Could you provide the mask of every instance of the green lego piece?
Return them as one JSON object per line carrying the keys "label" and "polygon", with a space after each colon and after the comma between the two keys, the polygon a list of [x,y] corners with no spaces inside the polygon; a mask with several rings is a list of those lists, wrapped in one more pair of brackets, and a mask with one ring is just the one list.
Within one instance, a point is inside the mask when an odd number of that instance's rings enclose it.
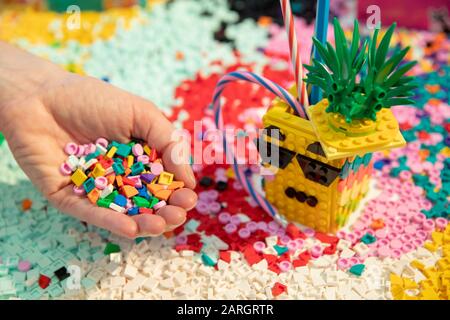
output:
{"label": "green lego piece", "polygon": [[117,148],[116,155],[123,157],[127,157],[131,152],[131,147],[129,145],[125,144],[119,144],[119,146]]}
{"label": "green lego piece", "polygon": [[158,198],[154,197],[153,196],[150,200],[149,208],[153,208],[160,200]]}
{"label": "green lego piece", "polygon": [[107,255],[108,255],[112,253],[116,253],[121,251],[121,249],[119,245],[112,243],[107,243],[104,250],[104,254]]}
{"label": "green lego piece", "polygon": [[201,257],[204,264],[208,266],[215,266],[217,263],[207,255],[203,253]]}
{"label": "green lego piece", "polygon": [[137,196],[133,197],[133,199],[134,204],[138,207],[141,207],[150,208],[150,202],[144,198],[142,197]]}
{"label": "green lego piece", "polygon": [[119,193],[116,189],[115,191],[114,191],[106,197],[103,199],[107,199],[109,201],[113,202],[115,198]]}
{"label": "green lego piece", "polygon": [[370,234],[371,233],[367,233],[361,238],[361,242],[362,242],[367,245],[375,242],[376,241],[376,237]]}
{"label": "green lego piece", "polygon": [[354,264],[349,270],[349,272],[357,276],[361,276],[365,268],[365,265],[363,264]]}
{"label": "green lego piece", "polygon": [[[376,29],[372,38],[360,45],[359,25],[355,19],[352,41],[349,48],[343,31],[336,17],[334,23],[335,49],[330,43],[322,44],[317,38],[313,37],[314,45],[324,62],[313,59],[311,65],[304,65],[309,72],[305,80],[308,84],[319,86],[324,92],[329,101],[329,105],[326,111],[342,114],[349,123],[355,119],[367,119],[376,120],[376,113],[383,108],[387,108],[397,105],[413,104],[415,102],[409,98],[413,94],[411,90],[416,89],[416,85],[412,83],[413,77],[403,77],[416,63],[415,61],[399,66],[408,51],[409,47],[394,52],[390,58],[386,59],[389,48],[389,44],[396,25],[395,22],[387,31],[377,48],[377,40],[379,29]],[[359,74],[361,80],[356,79]]]}
{"label": "green lego piece", "polygon": [[112,202],[112,201],[106,198],[102,198],[104,199],[100,199],[97,201],[97,205],[100,207],[109,208],[109,207]]}
{"label": "green lego piece", "polygon": [[276,245],[273,246],[275,250],[279,256],[285,253],[289,250],[287,247]]}
{"label": "green lego piece", "polygon": [[3,143],[4,139],[4,137],[2,133],[0,131],[0,145]]}
{"label": "green lego piece", "polygon": [[144,164],[141,162],[135,162],[131,167],[131,175],[133,175],[134,176],[139,174],[144,171]]}

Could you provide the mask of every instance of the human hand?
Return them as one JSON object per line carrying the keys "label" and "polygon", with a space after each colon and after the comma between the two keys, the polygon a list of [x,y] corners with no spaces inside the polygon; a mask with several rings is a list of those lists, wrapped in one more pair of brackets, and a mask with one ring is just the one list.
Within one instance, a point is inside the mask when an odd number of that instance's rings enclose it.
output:
{"label": "human hand", "polygon": [[[155,236],[181,225],[186,220],[186,211],[195,206],[197,197],[193,190],[195,186],[195,178],[188,163],[187,152],[176,154],[178,150],[186,150],[187,146],[180,147],[179,142],[170,140],[174,127],[152,103],[94,78],[81,76],[67,72],[44,60],[0,42],[0,104],[0,129],[4,134],[12,152],[18,163],[33,183],[48,200],[58,209],[89,223],[109,230],[117,234],[130,238],[141,236]],[[163,161],[166,170],[175,174],[175,179],[184,181],[186,187],[175,191],[169,199],[169,204],[161,209],[154,215],[142,215],[130,216],[93,205],[85,198],[74,195],[69,177],[61,175],[58,168],[67,158],[63,150],[65,145],[72,141],[79,144],[87,144],[100,137],[125,143],[134,138],[142,139],[157,150]],[[181,156],[184,160],[174,159],[173,156]]]}

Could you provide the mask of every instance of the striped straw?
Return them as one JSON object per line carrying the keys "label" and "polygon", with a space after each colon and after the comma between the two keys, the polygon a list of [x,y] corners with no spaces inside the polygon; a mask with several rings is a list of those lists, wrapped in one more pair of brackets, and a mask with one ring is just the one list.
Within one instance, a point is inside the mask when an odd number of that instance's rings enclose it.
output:
{"label": "striped straw", "polygon": [[308,119],[304,106],[299,103],[289,92],[277,84],[261,76],[259,76],[251,72],[243,71],[237,71],[224,75],[219,81],[215,89],[213,97],[213,110],[216,116],[220,117],[220,119],[216,119],[216,123],[220,123],[222,128],[222,113],[217,111],[220,107],[220,97],[223,91],[230,82],[237,81],[241,80],[258,84],[262,86],[287,103],[299,116],[303,118]]}
{"label": "striped straw", "polygon": [[306,87],[305,83],[303,81],[303,69],[301,59],[298,48],[298,43],[295,30],[295,23],[290,3],[290,0],[280,0],[285,25],[288,36],[290,51],[291,61],[295,77],[298,95],[301,104],[305,106],[309,105]]}

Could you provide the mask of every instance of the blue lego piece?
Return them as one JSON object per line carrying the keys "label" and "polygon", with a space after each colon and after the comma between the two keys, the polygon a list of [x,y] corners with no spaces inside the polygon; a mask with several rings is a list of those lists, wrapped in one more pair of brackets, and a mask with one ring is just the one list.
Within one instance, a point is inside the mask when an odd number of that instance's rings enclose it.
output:
{"label": "blue lego piece", "polygon": [[95,182],[94,178],[91,177],[89,178],[84,182],[83,186],[86,192],[86,193],[90,193],[95,187]]}
{"label": "blue lego piece", "polygon": [[125,196],[118,194],[114,199],[114,203],[118,205],[118,206],[125,207],[127,203],[127,198]]}
{"label": "blue lego piece", "polygon": [[118,148],[116,152],[116,155],[123,157],[127,157],[131,152],[131,147],[129,145],[125,144],[119,144]]}
{"label": "blue lego piece", "polygon": [[125,173],[125,169],[122,163],[115,162],[112,166],[114,171],[116,175],[121,175]]}

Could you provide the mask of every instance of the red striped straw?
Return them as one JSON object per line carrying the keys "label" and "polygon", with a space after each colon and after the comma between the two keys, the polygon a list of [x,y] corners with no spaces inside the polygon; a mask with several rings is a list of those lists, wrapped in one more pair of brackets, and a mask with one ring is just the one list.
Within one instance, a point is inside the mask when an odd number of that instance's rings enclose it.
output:
{"label": "red striped straw", "polygon": [[305,107],[309,105],[306,87],[303,81],[303,68],[300,55],[298,49],[298,43],[295,30],[295,23],[290,3],[290,0],[280,0],[285,25],[288,36],[289,41],[290,53],[291,61],[294,72],[298,95],[300,103]]}

